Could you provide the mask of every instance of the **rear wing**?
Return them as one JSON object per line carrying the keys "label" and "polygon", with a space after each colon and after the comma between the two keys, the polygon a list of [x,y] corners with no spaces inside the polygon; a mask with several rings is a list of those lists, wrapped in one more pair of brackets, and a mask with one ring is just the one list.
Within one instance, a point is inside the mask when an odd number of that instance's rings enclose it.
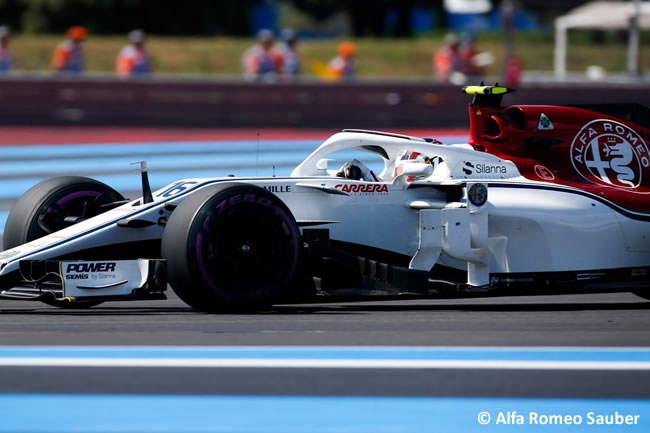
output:
{"label": "rear wing", "polygon": [[462,88],[462,92],[469,95],[473,95],[473,98],[469,106],[488,107],[499,107],[501,103],[503,95],[516,91],[516,89],[500,86],[497,84],[493,86],[487,86],[483,85],[477,86],[466,86]]}

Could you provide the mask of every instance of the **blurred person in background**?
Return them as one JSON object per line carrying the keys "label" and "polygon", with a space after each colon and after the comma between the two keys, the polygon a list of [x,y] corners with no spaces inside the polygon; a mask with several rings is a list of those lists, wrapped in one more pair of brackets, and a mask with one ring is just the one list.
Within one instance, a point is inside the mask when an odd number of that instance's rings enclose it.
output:
{"label": "blurred person in background", "polygon": [[453,79],[455,74],[461,73],[462,61],[460,53],[459,42],[457,36],[452,33],[448,33],[444,39],[444,46],[434,55],[434,68],[436,75],[440,81],[449,82]]}
{"label": "blurred person in background", "polygon": [[123,47],[118,54],[116,65],[116,72],[118,76],[123,78],[132,77],[145,77],[151,74],[152,68],[149,53],[145,46],[146,36],[142,30],[133,30],[128,35],[129,44]]}
{"label": "blurred person in background", "polygon": [[461,71],[464,76],[464,82],[471,84],[479,83],[485,79],[486,71],[486,67],[494,62],[494,55],[490,52],[480,52],[476,47],[476,38],[474,34],[470,32],[463,34],[463,40],[460,48],[461,66]]}
{"label": "blurred person in background", "polygon": [[484,74],[484,70],[482,66],[478,65],[474,58],[480,53],[476,48],[476,36],[470,32],[462,34],[462,41],[460,48],[461,72],[466,76],[469,81],[473,79],[469,77],[480,77]]}
{"label": "blurred person in background", "polygon": [[513,55],[507,59],[506,65],[505,76],[506,86],[516,88],[520,87],[521,80],[523,72],[523,63],[520,57]]}
{"label": "blurred person in background", "polygon": [[350,81],[354,80],[357,75],[356,58],[357,48],[355,44],[348,41],[343,41],[338,47],[338,55],[331,60],[328,65],[329,72],[336,80]]}
{"label": "blurred person in background", "polygon": [[51,66],[55,70],[65,74],[76,75],[83,73],[85,67],[84,58],[83,41],[87,38],[88,32],[86,28],[82,26],[72,26],[66,33],[66,39],[58,45],[55,51]]}
{"label": "blurred person in background", "polygon": [[8,26],[0,26],[0,74],[4,74],[9,72],[13,66],[13,53],[9,47],[10,33]]}
{"label": "blurred person in background", "polygon": [[273,81],[281,74],[283,66],[283,60],[282,55],[278,50],[274,49],[274,36],[272,31],[267,29],[261,29],[257,35],[257,43],[245,51],[242,57],[242,63],[245,78],[251,80]]}
{"label": "blurred person in background", "polygon": [[297,48],[297,35],[295,31],[287,28],[281,31],[281,42],[277,45],[276,49],[282,56],[282,69],[281,73],[283,78],[289,80],[296,80],[300,73],[300,60]]}

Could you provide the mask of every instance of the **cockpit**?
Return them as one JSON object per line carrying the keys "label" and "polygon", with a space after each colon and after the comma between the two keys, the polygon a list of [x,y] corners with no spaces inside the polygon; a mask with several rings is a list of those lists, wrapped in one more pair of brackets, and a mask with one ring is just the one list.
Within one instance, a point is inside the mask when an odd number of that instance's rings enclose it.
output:
{"label": "cockpit", "polygon": [[353,180],[369,182],[392,182],[400,177],[408,182],[427,178],[432,175],[438,164],[443,160],[438,153],[446,153],[445,145],[437,141],[386,133],[377,133],[373,131],[343,131],[333,136],[319,147],[292,172],[292,176],[331,176]]}

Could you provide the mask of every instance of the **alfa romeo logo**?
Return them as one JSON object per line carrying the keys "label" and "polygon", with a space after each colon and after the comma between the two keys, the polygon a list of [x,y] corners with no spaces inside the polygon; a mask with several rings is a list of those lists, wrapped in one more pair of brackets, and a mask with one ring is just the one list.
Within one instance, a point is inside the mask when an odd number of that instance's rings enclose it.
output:
{"label": "alfa romeo logo", "polygon": [[650,164],[650,156],[647,145],[639,134],[627,126],[615,121],[603,119],[598,119],[585,124],[574,138],[571,147],[571,161],[576,171],[584,178],[591,182],[626,190],[635,189],[641,184],[644,173],[648,174],[648,168]]}
{"label": "alfa romeo logo", "polygon": [[476,183],[471,185],[469,189],[467,194],[469,199],[472,204],[479,207],[483,205],[487,200],[487,195],[488,193],[487,188],[484,184],[480,183]]}

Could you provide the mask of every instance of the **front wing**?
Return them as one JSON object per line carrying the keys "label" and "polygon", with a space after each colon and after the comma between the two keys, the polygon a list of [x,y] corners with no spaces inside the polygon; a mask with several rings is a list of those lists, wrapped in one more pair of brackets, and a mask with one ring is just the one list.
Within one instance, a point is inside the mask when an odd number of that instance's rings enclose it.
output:
{"label": "front wing", "polygon": [[157,299],[166,299],[165,292],[167,284],[166,277],[166,264],[164,260],[154,259],[136,259],[133,260],[71,261],[49,260],[25,260],[20,262],[18,277],[11,288],[0,291],[0,298],[11,299],[67,301],[71,302],[86,301]]}

